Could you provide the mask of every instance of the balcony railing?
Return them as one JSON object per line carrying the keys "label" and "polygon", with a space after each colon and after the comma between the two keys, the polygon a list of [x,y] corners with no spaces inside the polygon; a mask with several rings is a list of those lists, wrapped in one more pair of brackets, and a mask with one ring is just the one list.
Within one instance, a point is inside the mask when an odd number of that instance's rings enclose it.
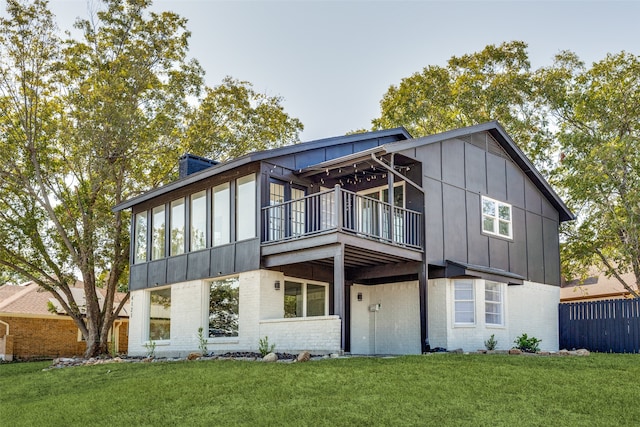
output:
{"label": "balcony railing", "polygon": [[422,213],[396,207],[382,201],[360,195],[336,186],[333,190],[329,190],[286,202],[262,208],[262,243],[278,242],[330,231],[342,231],[366,238],[422,250]]}

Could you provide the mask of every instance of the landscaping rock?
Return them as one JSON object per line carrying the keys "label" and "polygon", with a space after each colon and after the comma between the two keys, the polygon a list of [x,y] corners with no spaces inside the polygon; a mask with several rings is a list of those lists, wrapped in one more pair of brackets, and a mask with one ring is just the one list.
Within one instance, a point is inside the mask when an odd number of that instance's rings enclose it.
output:
{"label": "landscaping rock", "polygon": [[310,352],[306,351],[299,353],[296,359],[297,362],[305,362],[310,360],[311,356]]}
{"label": "landscaping rock", "polygon": [[584,349],[579,349],[577,350],[576,351],[576,355],[579,356],[589,356],[590,354],[590,352],[588,350]]}
{"label": "landscaping rock", "polygon": [[521,355],[522,353],[521,349],[513,348],[509,350],[509,354],[512,355]]}
{"label": "landscaping rock", "polygon": [[460,348],[453,350],[449,351],[449,353],[456,354],[463,354],[464,352],[462,348]]}
{"label": "landscaping rock", "polygon": [[203,356],[202,353],[196,352],[191,352],[193,353],[189,353],[188,357],[187,355],[187,360],[192,361],[190,360],[195,360]]}
{"label": "landscaping rock", "polygon": [[278,356],[274,353],[270,353],[266,355],[265,355],[262,360],[265,362],[275,362],[278,360]]}

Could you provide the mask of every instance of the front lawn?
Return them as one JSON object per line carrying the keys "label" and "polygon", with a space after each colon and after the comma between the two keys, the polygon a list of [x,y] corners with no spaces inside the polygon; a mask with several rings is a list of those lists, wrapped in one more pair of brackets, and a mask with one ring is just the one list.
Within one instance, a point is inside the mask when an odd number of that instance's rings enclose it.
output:
{"label": "front lawn", "polygon": [[0,424],[6,426],[68,426],[265,425],[326,426],[349,425],[433,425],[513,426],[532,425],[602,426],[640,425],[640,409],[635,401],[640,391],[640,355],[593,354],[588,357],[535,357],[531,356],[435,354],[394,358],[347,358],[289,364],[236,361],[207,361],[109,364],[42,371],[50,363],[44,362],[0,365]]}

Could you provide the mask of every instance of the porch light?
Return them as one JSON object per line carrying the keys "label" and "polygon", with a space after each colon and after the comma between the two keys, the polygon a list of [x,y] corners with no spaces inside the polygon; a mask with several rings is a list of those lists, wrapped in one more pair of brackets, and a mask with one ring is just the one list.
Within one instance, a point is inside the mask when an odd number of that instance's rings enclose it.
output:
{"label": "porch light", "polygon": [[357,295],[357,299],[358,301],[362,301],[363,299],[363,297],[362,292],[358,292]]}
{"label": "porch light", "polygon": [[280,290],[280,281],[278,280],[277,279],[274,283],[274,289],[276,290]]}

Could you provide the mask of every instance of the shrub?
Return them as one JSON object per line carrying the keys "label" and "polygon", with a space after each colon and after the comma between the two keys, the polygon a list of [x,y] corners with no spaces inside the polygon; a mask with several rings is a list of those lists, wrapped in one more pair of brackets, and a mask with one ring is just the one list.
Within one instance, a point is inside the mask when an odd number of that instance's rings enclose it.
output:
{"label": "shrub", "polygon": [[201,355],[206,355],[208,351],[207,346],[207,337],[205,337],[203,327],[198,327],[198,331],[199,351],[203,354]]}
{"label": "shrub", "polygon": [[495,350],[497,346],[497,341],[495,338],[494,334],[492,334],[488,340],[484,341],[484,344],[487,350],[490,351]]}
{"label": "shrub", "polygon": [[144,346],[147,350],[147,357],[152,359],[155,358],[155,353],[156,345],[155,341],[151,340],[150,341],[144,344]]}
{"label": "shrub", "polygon": [[542,340],[538,339],[534,337],[528,337],[526,333],[525,332],[514,340],[517,348],[525,352],[532,353],[539,351],[539,344]]}
{"label": "shrub", "polygon": [[263,357],[268,354],[273,352],[275,349],[275,344],[269,344],[268,337],[269,336],[265,336],[264,338],[259,339],[259,352]]}

